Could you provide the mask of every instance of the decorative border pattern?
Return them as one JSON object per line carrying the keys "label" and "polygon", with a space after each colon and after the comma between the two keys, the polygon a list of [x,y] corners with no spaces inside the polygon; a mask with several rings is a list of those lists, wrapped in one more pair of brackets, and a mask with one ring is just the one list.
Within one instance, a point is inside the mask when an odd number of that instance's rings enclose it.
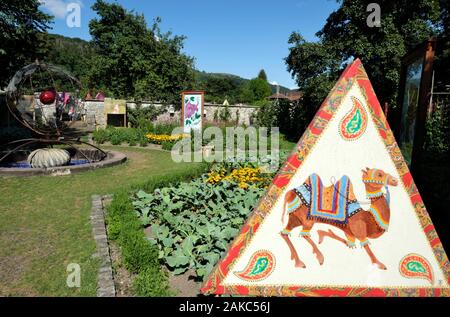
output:
{"label": "decorative border pattern", "polygon": [[292,177],[308,155],[336,111],[339,105],[354,83],[358,85],[367,103],[371,116],[400,176],[401,182],[409,195],[412,204],[436,258],[450,285],[450,265],[449,261],[415,184],[378,101],[361,61],[357,59],[347,67],[329,94],[320,107],[314,118],[299,141],[296,147],[274,179],[268,190],[251,214],[238,235],[230,246],[226,255],[217,265],[206,281],[201,291],[206,294],[234,294],[260,296],[372,296],[380,297],[387,296],[450,296],[450,288],[386,288],[354,287],[346,286],[342,287],[330,286],[323,287],[266,285],[260,286],[229,285],[225,286],[221,283],[231,268],[248,245],[265,217],[270,211],[290,181]]}

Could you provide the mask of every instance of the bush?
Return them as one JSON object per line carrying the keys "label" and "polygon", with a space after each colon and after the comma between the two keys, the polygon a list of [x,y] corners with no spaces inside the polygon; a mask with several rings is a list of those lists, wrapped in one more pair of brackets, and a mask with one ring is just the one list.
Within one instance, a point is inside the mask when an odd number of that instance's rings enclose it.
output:
{"label": "bush", "polygon": [[164,150],[171,151],[173,147],[176,142],[166,141],[165,141],[161,143],[163,151]]}
{"label": "bush", "polygon": [[109,140],[109,134],[107,129],[100,129],[93,132],[93,140],[98,144],[102,144]]}
{"label": "bush", "polygon": [[135,293],[140,296],[151,297],[159,297],[170,296],[174,295],[174,292],[170,291],[167,278],[167,274],[161,272],[159,268],[153,267],[148,267],[138,274],[135,279],[133,284]]}
{"label": "bush", "polygon": [[119,145],[123,143],[127,143],[131,146],[135,146],[138,142],[141,146],[147,146],[148,140],[145,141],[145,145],[142,145],[142,140],[145,139],[145,133],[142,129],[128,128],[121,128],[109,127],[105,129],[100,129],[93,133],[93,138],[97,143],[102,144],[107,141],[114,145]]}
{"label": "bush", "polygon": [[165,122],[163,123],[158,123],[154,124],[153,131],[154,134],[160,134],[171,135],[172,131],[176,128],[180,126],[180,124],[179,123],[171,122]]}
{"label": "bush", "polygon": [[147,107],[143,108],[138,104],[135,109],[128,109],[127,117],[128,121],[131,125],[131,127],[139,129],[144,131],[147,133],[153,132],[153,126],[152,121],[156,119],[157,116],[165,111],[165,108],[162,107],[158,109],[152,105]]}

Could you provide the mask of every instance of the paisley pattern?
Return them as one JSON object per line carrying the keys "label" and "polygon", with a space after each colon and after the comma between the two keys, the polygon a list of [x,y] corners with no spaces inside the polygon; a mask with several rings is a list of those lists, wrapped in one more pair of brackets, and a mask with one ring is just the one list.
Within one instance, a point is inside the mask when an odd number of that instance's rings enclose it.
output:
{"label": "paisley pattern", "polygon": [[245,268],[245,269],[239,272],[234,272],[235,275],[244,280],[249,281],[259,281],[264,279],[268,277],[272,272],[275,267],[275,258],[273,254],[269,251],[265,250],[259,250],[254,253],[251,257],[249,262]]}
{"label": "paisley pattern", "polygon": [[339,125],[339,130],[340,134],[344,140],[355,140],[359,138],[365,131],[367,126],[367,120],[368,116],[366,111],[358,99],[352,96],[353,108],[344,116]]}
{"label": "paisley pattern", "polygon": [[399,268],[401,275],[407,278],[420,278],[428,280],[433,286],[433,280],[434,280],[432,268],[430,264],[423,256],[416,254],[411,253],[405,256],[400,262]]}

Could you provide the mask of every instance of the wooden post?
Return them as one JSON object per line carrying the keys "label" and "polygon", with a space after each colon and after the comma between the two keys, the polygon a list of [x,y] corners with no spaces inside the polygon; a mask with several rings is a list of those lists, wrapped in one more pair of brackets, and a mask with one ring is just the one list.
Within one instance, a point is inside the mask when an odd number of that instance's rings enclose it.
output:
{"label": "wooden post", "polygon": [[425,140],[427,115],[428,109],[433,69],[433,62],[436,44],[436,39],[431,39],[426,44],[425,56],[422,69],[422,74],[419,93],[418,102],[416,121],[415,127],[414,144],[412,151],[411,162],[411,171],[413,172],[418,166],[421,160],[421,156]]}

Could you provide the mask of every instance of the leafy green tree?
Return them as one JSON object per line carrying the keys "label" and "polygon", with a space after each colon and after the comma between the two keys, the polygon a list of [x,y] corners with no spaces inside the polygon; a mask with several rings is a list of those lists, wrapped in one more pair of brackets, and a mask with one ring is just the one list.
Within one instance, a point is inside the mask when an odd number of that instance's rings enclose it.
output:
{"label": "leafy green tree", "polygon": [[258,75],[258,79],[259,78],[267,82],[268,81],[266,73],[264,69],[261,69]]}
{"label": "leafy green tree", "polygon": [[36,0],[2,0],[0,3],[0,44],[0,88],[6,86],[9,80],[17,70],[32,62],[37,58],[42,58],[39,48],[41,44],[40,33],[45,32],[49,27],[52,17],[39,10],[40,1]]}
{"label": "leafy green tree", "polygon": [[289,38],[290,50],[289,55],[286,59],[288,69],[296,79],[297,83],[304,94],[304,104],[313,106],[309,113],[314,113],[332,86],[342,69],[354,58],[360,58],[369,74],[373,85],[381,103],[387,102],[395,107],[400,74],[400,67],[401,57],[411,48],[438,32],[440,5],[438,0],[429,1],[423,0],[377,1],[381,8],[381,27],[369,27],[366,22],[368,14],[366,9],[371,0],[340,0],[341,6],[329,16],[325,25],[317,34],[319,42],[307,42],[299,33],[293,32]]}
{"label": "leafy green tree", "polygon": [[93,45],[97,53],[91,61],[89,77],[91,86],[95,86],[116,97],[159,100],[157,101],[179,103],[179,95],[180,91],[189,87],[193,76],[193,60],[181,52],[185,38],[181,36],[173,36],[170,32],[162,33],[159,27],[161,20],[157,18],[150,29],[147,26],[144,16],[127,11],[120,5],[116,3],[107,3],[102,0],[97,0],[92,7],[99,17],[90,21],[89,26]]}
{"label": "leafy green tree", "polygon": [[252,103],[263,100],[271,95],[272,91],[270,86],[267,82],[262,79],[258,78],[254,78],[245,84],[245,85],[242,89],[241,96],[241,100],[244,102]]}
{"label": "leafy green tree", "polygon": [[229,77],[218,77],[212,76],[207,78],[206,82],[201,85],[201,89],[204,89],[206,92],[206,97],[207,101],[212,101],[218,103],[222,103],[226,97],[229,102],[233,103],[237,100],[238,94],[238,85],[236,81]]}

